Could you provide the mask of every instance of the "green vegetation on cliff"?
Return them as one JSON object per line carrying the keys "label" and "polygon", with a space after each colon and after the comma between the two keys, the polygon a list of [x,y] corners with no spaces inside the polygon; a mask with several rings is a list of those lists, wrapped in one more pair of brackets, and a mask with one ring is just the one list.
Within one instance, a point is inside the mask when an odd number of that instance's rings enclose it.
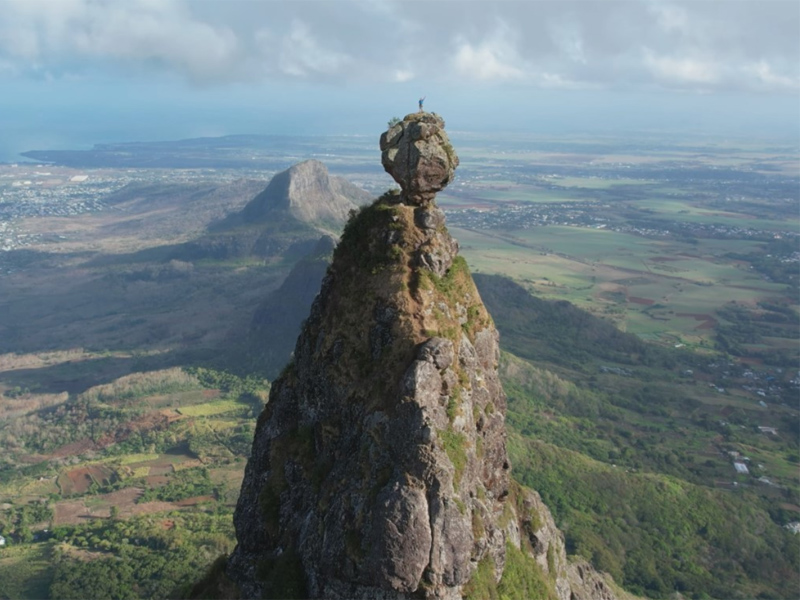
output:
{"label": "green vegetation on cliff", "polygon": [[499,583],[495,581],[495,572],[491,559],[487,558],[480,562],[472,578],[465,586],[463,591],[465,600],[558,600],[552,581],[543,573],[542,569],[533,558],[511,544],[506,545],[506,560],[502,578]]}
{"label": "green vegetation on cliff", "polygon": [[[706,358],[689,356],[664,348],[641,348],[647,345],[625,334],[599,335],[608,325],[568,305],[526,298],[523,289],[502,278],[477,277],[482,295],[499,325],[502,345],[524,356],[502,355],[501,375],[508,400],[509,452],[516,478],[539,492],[565,534],[568,552],[583,556],[632,592],[663,599],[677,591],[691,598],[789,598],[796,590],[800,540],[784,528],[800,500],[796,477],[798,440],[792,429],[797,417],[779,406],[769,413],[757,404],[713,395],[683,374],[689,365],[703,377]],[[735,475],[730,452],[751,457],[752,475]],[[755,426],[766,422],[780,427],[780,435],[765,436]],[[583,323],[588,334],[571,336],[569,332]],[[688,358],[698,364],[679,364]]]}
{"label": "green vegetation on cliff", "polygon": [[736,496],[729,492],[710,489],[667,476],[653,473],[635,473],[590,459],[580,454],[514,433],[509,440],[515,475],[526,485],[538,490],[566,535],[567,552],[584,556],[598,568],[608,572],[624,587],[635,593],[658,598],[665,598],[678,591],[692,598],[745,598],[749,597],[790,598],[795,592],[796,567],[800,558],[797,539],[772,521],[753,493],[746,493]]}

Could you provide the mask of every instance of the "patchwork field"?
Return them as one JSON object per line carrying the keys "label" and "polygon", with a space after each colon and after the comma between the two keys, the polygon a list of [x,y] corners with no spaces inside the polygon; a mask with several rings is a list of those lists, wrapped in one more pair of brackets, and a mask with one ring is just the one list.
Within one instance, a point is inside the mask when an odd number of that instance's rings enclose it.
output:
{"label": "patchwork field", "polygon": [[709,345],[714,333],[715,311],[726,303],[735,302],[755,306],[758,302],[780,299],[786,294],[786,285],[767,281],[757,273],[725,257],[725,253],[737,249],[742,252],[756,243],[701,239],[696,245],[674,241],[654,241],[631,234],[575,227],[548,226],[505,232],[468,230],[452,228],[472,269],[477,272],[508,275],[528,286],[530,290],[540,296],[567,300],[596,314],[611,318],[621,328],[653,340]]}

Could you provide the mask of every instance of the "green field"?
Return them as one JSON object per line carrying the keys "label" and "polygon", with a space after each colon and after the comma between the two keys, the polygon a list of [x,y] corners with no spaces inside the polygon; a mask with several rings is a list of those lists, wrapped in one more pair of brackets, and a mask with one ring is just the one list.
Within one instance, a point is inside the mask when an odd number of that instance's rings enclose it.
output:
{"label": "green field", "polygon": [[192,417],[206,417],[213,416],[237,410],[241,410],[244,406],[240,403],[233,400],[221,400],[213,402],[189,406],[180,407],[176,410],[182,415]]}
{"label": "green field", "polygon": [[721,240],[701,240],[695,244],[673,241],[655,241],[631,234],[577,227],[547,226],[509,232],[479,231],[451,228],[474,272],[507,275],[522,282],[540,296],[567,300],[592,312],[613,319],[622,329],[669,342],[679,338],[694,341],[709,340],[715,331],[706,324],[712,319],[716,309],[731,301],[749,304],[783,296],[786,285],[771,282],[723,257],[723,253],[737,249],[742,252],[756,243]]}

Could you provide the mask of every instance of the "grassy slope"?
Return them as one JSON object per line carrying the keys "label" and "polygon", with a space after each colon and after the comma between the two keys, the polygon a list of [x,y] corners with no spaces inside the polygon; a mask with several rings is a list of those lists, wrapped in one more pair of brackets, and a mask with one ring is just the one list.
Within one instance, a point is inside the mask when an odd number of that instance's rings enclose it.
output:
{"label": "grassy slope", "polygon": [[[691,597],[790,597],[798,582],[794,566],[798,557],[798,540],[779,525],[792,515],[780,507],[797,499],[796,443],[760,436],[749,427],[721,432],[715,428],[721,412],[734,403],[733,398],[716,405],[678,374],[694,356],[649,346],[566,304],[536,300],[515,283],[497,277],[475,276],[481,293],[501,332],[501,345],[527,358],[504,354],[500,371],[509,400],[510,449],[516,477],[540,492],[566,534],[569,551],[582,555],[634,592],[664,598],[676,589]],[[733,468],[725,449],[737,449],[763,463],[770,476],[789,488],[782,490],[757,483],[754,477],[742,477],[736,490],[708,487],[716,480],[733,481]],[[743,420],[759,409],[753,400],[738,402]],[[625,368],[628,375],[598,372],[600,364]],[[757,418],[771,418],[765,410]]]}

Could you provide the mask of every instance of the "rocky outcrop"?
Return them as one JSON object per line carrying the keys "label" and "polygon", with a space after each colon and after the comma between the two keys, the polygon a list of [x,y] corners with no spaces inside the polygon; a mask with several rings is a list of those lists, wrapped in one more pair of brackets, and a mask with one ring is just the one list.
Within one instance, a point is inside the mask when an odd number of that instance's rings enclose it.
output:
{"label": "rocky outcrop", "polygon": [[441,190],[452,180],[459,161],[444,129],[445,124],[442,118],[432,113],[419,112],[407,115],[403,120],[391,126],[380,138],[380,148],[382,152],[382,163],[385,169],[402,188],[404,202],[410,204],[424,206],[432,202],[436,193]]}
{"label": "rocky outcrop", "polygon": [[[506,449],[505,398],[498,376],[498,334],[480,298],[457,245],[444,226],[444,216],[428,195],[433,187],[445,185],[452,172],[437,181],[421,174],[422,152],[402,192],[385,195],[350,219],[296,345],[293,361],[273,383],[269,403],[259,419],[235,515],[238,544],[226,570],[244,598],[359,598],[382,599],[493,597],[583,599],[581,584],[602,587],[601,579],[570,572],[561,535],[537,494],[512,482]],[[522,582],[505,583],[504,572],[525,573]],[[442,131],[423,138],[432,145]],[[403,127],[428,121],[405,119]],[[437,156],[436,149],[424,151],[426,156]]]}

